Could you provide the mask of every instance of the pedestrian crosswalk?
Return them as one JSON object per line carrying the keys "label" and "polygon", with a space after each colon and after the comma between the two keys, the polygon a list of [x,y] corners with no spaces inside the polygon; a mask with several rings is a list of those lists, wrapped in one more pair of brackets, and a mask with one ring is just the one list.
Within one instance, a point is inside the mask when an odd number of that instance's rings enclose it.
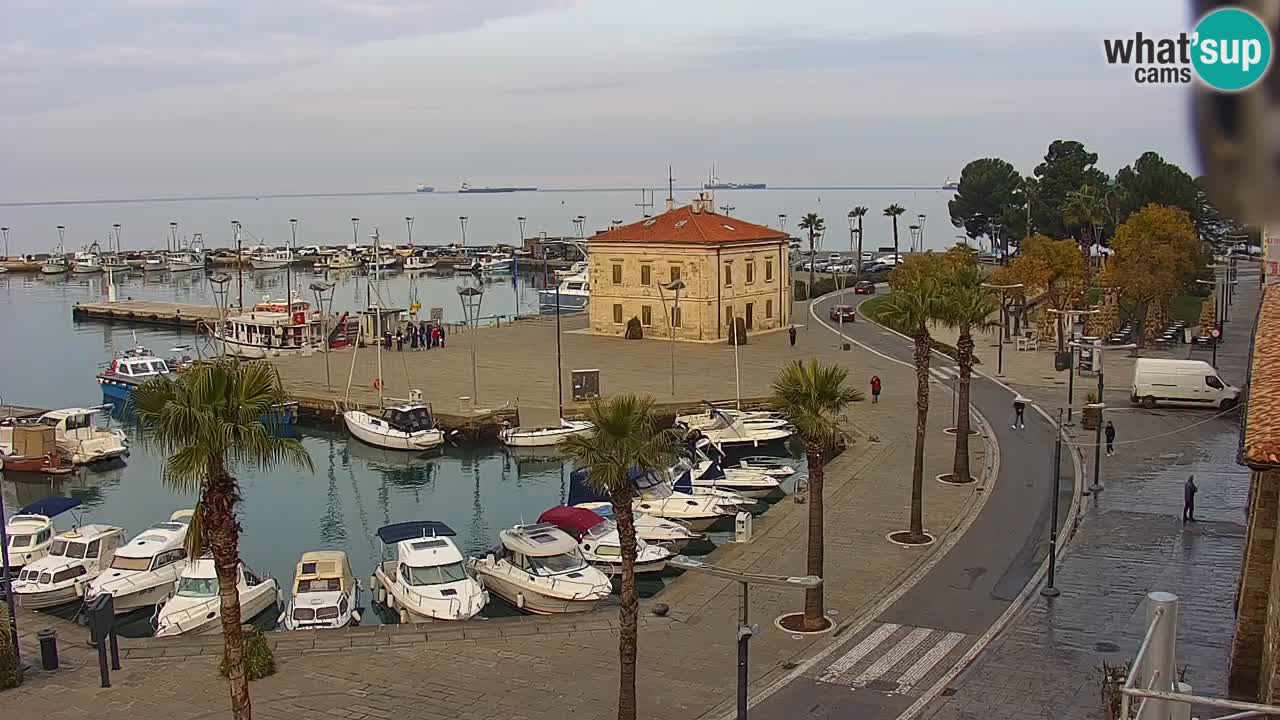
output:
{"label": "pedestrian crosswalk", "polygon": [[975,636],[937,629],[885,623],[864,629],[865,636],[850,649],[821,672],[817,679],[821,682],[856,688],[867,688],[899,694],[915,694],[937,681],[974,642]]}
{"label": "pedestrian crosswalk", "polygon": [[945,384],[949,383],[955,378],[959,377],[959,368],[955,366],[931,366],[929,370],[930,375],[938,382]]}

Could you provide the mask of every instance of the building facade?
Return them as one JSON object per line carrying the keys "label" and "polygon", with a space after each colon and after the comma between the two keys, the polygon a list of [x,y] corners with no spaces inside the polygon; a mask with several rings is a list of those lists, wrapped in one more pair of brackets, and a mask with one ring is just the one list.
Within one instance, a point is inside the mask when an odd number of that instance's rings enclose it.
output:
{"label": "building facade", "polygon": [[[708,341],[729,338],[735,318],[741,318],[748,335],[788,327],[791,322],[791,287],[788,238],[784,232],[715,213],[711,197],[704,194],[688,206],[672,207],[660,215],[591,236],[587,249],[591,289],[588,326],[593,334],[623,336],[632,317],[639,320],[644,337],[669,339],[673,330],[677,340]],[[678,300],[672,284],[680,284]]]}

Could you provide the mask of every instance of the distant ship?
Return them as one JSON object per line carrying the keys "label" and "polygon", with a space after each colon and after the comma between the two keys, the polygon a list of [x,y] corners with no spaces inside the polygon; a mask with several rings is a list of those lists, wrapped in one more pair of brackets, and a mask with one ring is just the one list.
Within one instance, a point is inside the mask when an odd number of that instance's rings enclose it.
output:
{"label": "distant ship", "polygon": [[418,184],[416,190],[417,192],[422,193],[427,193],[434,192],[435,188],[432,186],[428,186],[424,184]]}
{"label": "distant ship", "polygon": [[533,187],[472,187],[468,182],[462,182],[458,193],[502,193],[525,192],[533,192],[539,188]]}
{"label": "distant ship", "polygon": [[958,190],[959,186],[958,182],[952,180],[948,177],[944,182],[941,189],[948,190]]}
{"label": "distant ship", "polygon": [[711,190],[736,190],[740,189],[747,190],[751,190],[766,189],[766,183],[746,183],[724,182],[714,178],[712,181],[704,183],[704,189]]}

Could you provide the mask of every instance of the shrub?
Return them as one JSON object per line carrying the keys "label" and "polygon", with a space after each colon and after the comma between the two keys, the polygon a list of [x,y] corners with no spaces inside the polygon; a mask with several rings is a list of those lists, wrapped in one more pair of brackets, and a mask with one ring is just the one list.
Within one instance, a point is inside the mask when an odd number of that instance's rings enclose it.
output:
{"label": "shrub", "polygon": [[[244,626],[243,651],[246,679],[253,680],[260,679],[274,674],[276,668],[273,655],[270,646],[261,629],[250,626]],[[218,668],[220,673],[224,678],[227,674],[225,657]]]}
{"label": "shrub", "polygon": [[13,645],[14,639],[11,633],[12,628],[9,617],[7,605],[0,603],[0,690],[16,687],[21,684],[22,678],[20,670],[17,666]]}

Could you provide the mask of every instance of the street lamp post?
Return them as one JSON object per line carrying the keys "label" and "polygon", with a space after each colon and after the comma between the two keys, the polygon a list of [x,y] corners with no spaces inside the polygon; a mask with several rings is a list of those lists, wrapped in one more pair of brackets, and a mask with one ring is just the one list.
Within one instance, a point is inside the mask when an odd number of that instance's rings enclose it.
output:
{"label": "street lamp post", "polygon": [[[682,278],[678,278],[666,284],[658,284],[660,295],[666,312],[669,331],[670,365],[670,383],[672,396],[676,396],[675,349],[676,328],[675,319],[679,312],[680,291],[685,289],[686,285]],[[667,310],[664,290],[671,290],[674,294],[674,300],[671,308]]]}
{"label": "street lamp post", "polygon": [[411,216],[406,216],[405,218],[407,229],[407,235],[408,245],[412,251],[414,247],[412,233],[414,218]]}
{"label": "street lamp post", "polygon": [[236,256],[238,300],[238,309],[243,309],[243,267],[244,261],[242,248],[241,225],[238,220],[231,220],[236,248]]}
{"label": "street lamp post", "polygon": [[[1102,412],[1106,407],[1104,396],[1104,370],[1103,351],[1130,350],[1136,348],[1137,344],[1129,344],[1104,346],[1100,341],[1092,345],[1094,356],[1094,366],[1097,376],[1097,387],[1096,402],[1084,407],[1099,410],[1097,427],[1095,429],[1095,452],[1092,483],[1082,493],[1086,494],[1101,492],[1104,488],[1100,481],[1100,463],[1103,429],[1103,419]],[[1072,343],[1076,347],[1083,347],[1083,343]]]}
{"label": "street lamp post", "polygon": [[[212,335],[214,343],[221,337],[221,350],[218,354],[220,358],[226,355],[226,327],[225,323],[227,312],[227,284],[231,277],[225,273],[218,272],[209,277],[216,308],[218,312],[218,323],[216,331]],[[197,352],[200,347],[197,343]]]}
{"label": "street lamp post", "polygon": [[1058,512],[1062,439],[1062,409],[1059,407],[1055,432],[1055,444],[1052,475],[1053,481],[1051,488],[1051,509],[1048,562],[1049,561],[1046,586],[1040,590],[1040,594],[1045,597],[1056,597],[1060,595],[1060,591],[1055,586],[1056,573],[1057,521]]}
{"label": "street lamp post", "polygon": [[[326,383],[327,389],[331,390],[330,360],[329,356],[331,349],[329,340],[328,321],[332,308],[334,283],[324,282],[314,282],[309,286],[315,295],[322,317],[322,345],[325,355]],[[328,311],[325,306],[326,293],[328,293]]]}
{"label": "street lamp post", "polygon": [[466,227],[468,220],[468,216],[459,216],[459,219],[461,227],[461,240],[462,246],[465,250],[466,244]]}
{"label": "street lamp post", "polygon": [[292,301],[291,267],[296,244],[297,227],[299,222],[297,218],[291,218],[289,222],[291,226],[291,244],[286,255],[286,304],[287,310],[291,318],[293,310]]}
{"label": "street lamp post", "polygon": [[476,337],[479,316],[483,295],[483,285],[479,288],[472,286],[458,286],[457,291],[464,310],[464,316],[469,327],[471,338],[471,359],[473,382],[473,391],[472,402],[474,407],[478,400],[478,377],[476,355]]}
{"label": "street lamp post", "polygon": [[927,214],[921,213],[917,215],[917,222],[919,229],[920,248],[921,253],[925,250],[924,245],[924,231]]}
{"label": "street lamp post", "polygon": [[1000,378],[1004,378],[1003,369],[1003,348],[1007,326],[1006,292],[1009,290],[1021,288],[1025,285],[1018,283],[1001,285],[988,283],[983,283],[982,286],[992,289],[999,290],[1001,294],[1000,331],[998,339],[998,365],[995,377]]}
{"label": "street lamp post", "polygon": [[787,214],[783,213],[779,213],[778,215],[780,230],[786,233],[786,224]]}
{"label": "street lamp post", "polygon": [[[525,241],[525,233],[526,217],[520,215],[517,219],[519,227],[519,243],[518,247],[523,248]],[[545,250],[544,252],[544,261],[545,259]]]}
{"label": "street lamp post", "polygon": [[10,227],[0,227],[0,232],[4,233],[3,234],[3,238],[5,251],[5,259],[9,259],[9,239]]}
{"label": "street lamp post", "polygon": [[737,631],[737,676],[736,695],[737,707],[736,720],[746,720],[748,709],[747,687],[748,683],[748,654],[750,638],[758,631],[758,627],[749,625],[749,584],[783,587],[807,591],[822,587],[823,578],[815,576],[770,576],[757,574],[743,573],[691,559],[683,555],[676,555],[668,561],[670,565],[682,570],[706,574],[738,582],[740,587],[739,617]]}
{"label": "street lamp post", "polygon": [[1068,397],[1065,426],[1069,427],[1073,426],[1072,414],[1074,399],[1074,381],[1076,365],[1075,358],[1075,347],[1077,347],[1075,329],[1078,315],[1097,314],[1098,310],[1064,310],[1048,309],[1047,312],[1059,316],[1058,329],[1059,337],[1064,331],[1064,326],[1061,321],[1061,317],[1065,315],[1067,319],[1066,328],[1069,335],[1065,343],[1069,353],[1068,368],[1069,375],[1068,380]]}
{"label": "street lamp post", "polygon": [[922,244],[922,228],[918,225],[912,224],[908,226],[911,239],[911,252],[917,252],[918,246]]}

